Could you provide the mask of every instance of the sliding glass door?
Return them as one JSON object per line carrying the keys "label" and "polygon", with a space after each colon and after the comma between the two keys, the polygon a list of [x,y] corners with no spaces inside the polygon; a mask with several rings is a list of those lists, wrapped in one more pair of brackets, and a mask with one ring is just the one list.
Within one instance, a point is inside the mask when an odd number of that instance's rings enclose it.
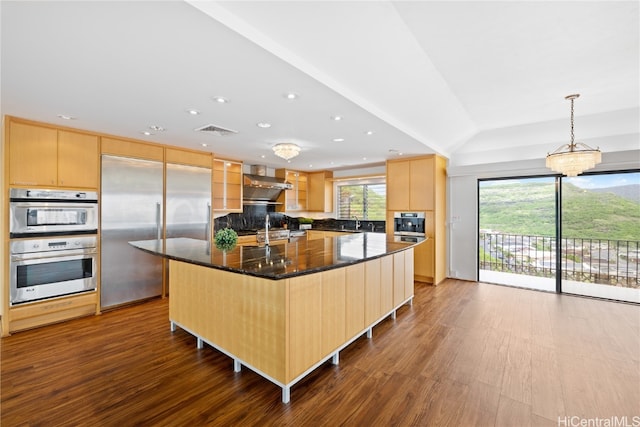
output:
{"label": "sliding glass door", "polygon": [[490,180],[479,180],[478,187],[479,224],[478,281],[550,291],[554,291],[640,303],[639,261],[640,251],[640,171],[601,174],[586,174],[576,177],[544,177]]}
{"label": "sliding glass door", "polygon": [[556,224],[556,186],[554,177],[538,177],[494,180],[481,180],[478,185],[479,207],[479,281],[549,291],[556,291],[556,264],[555,260]]}
{"label": "sliding glass door", "polygon": [[563,292],[640,303],[640,293],[638,269],[639,265],[640,217],[640,173],[636,172],[627,173],[595,174],[562,179],[562,243],[561,287]]}

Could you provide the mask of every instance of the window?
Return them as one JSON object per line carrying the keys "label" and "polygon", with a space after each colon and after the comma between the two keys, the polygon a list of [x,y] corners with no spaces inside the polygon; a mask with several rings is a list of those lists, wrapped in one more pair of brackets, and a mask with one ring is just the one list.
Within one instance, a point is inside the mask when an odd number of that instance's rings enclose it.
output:
{"label": "window", "polygon": [[363,220],[379,220],[381,221],[386,219],[386,184],[382,179],[365,183],[355,183],[351,182],[339,183],[337,186],[337,203],[338,219],[351,219],[355,216]]}

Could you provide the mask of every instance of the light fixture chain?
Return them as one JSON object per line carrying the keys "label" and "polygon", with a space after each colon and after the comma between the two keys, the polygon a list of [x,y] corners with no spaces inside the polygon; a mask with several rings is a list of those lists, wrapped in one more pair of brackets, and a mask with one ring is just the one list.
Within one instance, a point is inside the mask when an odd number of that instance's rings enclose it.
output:
{"label": "light fixture chain", "polygon": [[573,97],[569,100],[571,101],[570,130],[570,142],[571,140],[570,147],[570,151],[574,151],[575,144],[574,127],[574,99]]}

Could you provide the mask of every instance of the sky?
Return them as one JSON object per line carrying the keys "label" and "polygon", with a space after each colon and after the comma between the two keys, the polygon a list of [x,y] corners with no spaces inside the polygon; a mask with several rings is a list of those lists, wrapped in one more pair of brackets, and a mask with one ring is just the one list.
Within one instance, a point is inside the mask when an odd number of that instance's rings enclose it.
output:
{"label": "sky", "polygon": [[[580,188],[584,189],[607,188],[635,184],[640,186],[640,172],[631,172],[627,173],[619,173],[588,175],[580,175],[576,177],[563,177],[563,181],[574,185]],[[483,181],[480,186],[498,185],[510,183],[526,182],[531,183],[541,182],[554,183],[554,177],[539,177],[541,178],[519,179],[499,180]]]}

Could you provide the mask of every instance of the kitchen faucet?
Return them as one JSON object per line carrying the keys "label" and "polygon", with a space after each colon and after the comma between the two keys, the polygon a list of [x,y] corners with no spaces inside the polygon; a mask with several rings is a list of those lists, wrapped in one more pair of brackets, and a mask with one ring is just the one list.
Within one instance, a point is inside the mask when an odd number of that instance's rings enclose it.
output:
{"label": "kitchen faucet", "polygon": [[373,223],[369,223],[369,227],[370,227],[372,232],[374,232],[375,228],[375,225]]}
{"label": "kitchen faucet", "polygon": [[361,225],[359,220],[358,220],[357,216],[354,215],[353,217],[355,220],[355,229],[357,230],[359,229]]}
{"label": "kitchen faucet", "polygon": [[266,214],[265,221],[265,246],[268,246],[269,244],[269,214]]}

